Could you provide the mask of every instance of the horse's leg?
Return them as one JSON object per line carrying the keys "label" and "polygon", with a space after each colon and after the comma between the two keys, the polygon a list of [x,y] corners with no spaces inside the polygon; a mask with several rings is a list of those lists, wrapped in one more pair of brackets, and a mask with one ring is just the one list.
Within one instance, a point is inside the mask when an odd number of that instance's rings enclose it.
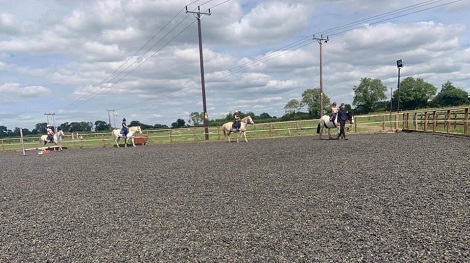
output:
{"label": "horse's leg", "polygon": [[136,147],[134,140],[134,137],[132,137],[132,141],[133,147]]}
{"label": "horse's leg", "polygon": [[119,145],[119,141],[120,137],[119,136],[115,138],[115,140],[117,147],[121,147]]}
{"label": "horse's leg", "polygon": [[245,142],[249,142],[248,141],[246,137],[246,131],[244,131],[243,134]]}
{"label": "horse's leg", "polygon": [[319,136],[320,141],[322,138],[323,129],[324,123],[323,124],[321,120],[319,126],[320,124]]}
{"label": "horse's leg", "polygon": [[127,135],[124,140],[125,140],[125,147],[127,147],[128,140]]}
{"label": "horse's leg", "polygon": [[[227,133],[225,133],[225,135],[229,143],[231,142],[230,138],[230,134],[231,132],[229,129]],[[223,128],[226,130],[227,130],[225,127]]]}

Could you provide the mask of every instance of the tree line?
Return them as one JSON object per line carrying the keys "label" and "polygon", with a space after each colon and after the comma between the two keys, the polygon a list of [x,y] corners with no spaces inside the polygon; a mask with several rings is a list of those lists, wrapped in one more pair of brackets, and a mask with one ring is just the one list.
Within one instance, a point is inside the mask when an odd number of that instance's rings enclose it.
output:
{"label": "tree line", "polygon": [[[387,94],[388,88],[382,84],[381,80],[364,77],[360,81],[359,85],[353,87],[354,95],[352,105],[354,109],[350,105],[346,105],[347,110],[353,110],[355,114],[367,114],[373,112],[378,112],[395,111],[399,108],[401,110],[411,110],[429,107],[440,107],[459,106],[469,104],[470,100],[468,92],[460,88],[454,86],[452,82],[448,81],[441,86],[441,90],[437,93],[437,88],[420,78],[406,77],[400,84],[400,92],[397,88],[393,92],[391,100],[387,100]],[[288,102],[285,106],[286,113],[293,114],[306,107],[309,115],[316,118],[320,118],[320,88],[308,89],[303,92],[301,100],[293,99]],[[331,101],[325,93],[323,109],[329,109]],[[327,111],[322,114],[328,114]]]}
{"label": "tree line", "polygon": [[[352,106],[346,103],[346,109],[352,111],[356,114],[364,114],[376,112],[396,111],[399,105],[400,110],[406,110],[430,107],[443,107],[464,105],[470,103],[469,93],[462,89],[454,86],[452,82],[448,81],[441,86],[441,90],[437,93],[437,88],[420,78],[407,77],[400,82],[400,91],[394,89],[391,100],[387,100],[387,88],[380,79],[375,79],[364,77],[357,86],[353,87],[354,95]],[[258,115],[250,111],[240,113],[240,117],[250,116],[258,122],[268,122],[296,120],[317,118],[321,118],[320,105],[320,88],[311,88],[302,92],[300,100],[294,99],[289,100],[284,107],[285,113],[279,118],[264,112]],[[204,112],[191,112],[186,120],[179,118],[169,126],[161,124],[148,125],[136,120],[130,122],[128,126],[140,126],[144,129],[162,129],[203,126]],[[58,128],[68,132],[105,132],[112,129],[111,124],[104,121],[99,120],[94,122],[67,122],[60,124]],[[36,123],[34,130],[23,129],[23,135],[34,135],[46,133],[46,123]],[[20,136],[20,127],[10,130],[5,126],[0,125],[0,137]],[[229,112],[222,119],[208,119],[209,126],[216,126],[221,125],[225,122],[234,120],[233,113]],[[323,97],[323,108],[328,110],[322,114],[328,114],[331,102],[330,98],[324,92]]]}

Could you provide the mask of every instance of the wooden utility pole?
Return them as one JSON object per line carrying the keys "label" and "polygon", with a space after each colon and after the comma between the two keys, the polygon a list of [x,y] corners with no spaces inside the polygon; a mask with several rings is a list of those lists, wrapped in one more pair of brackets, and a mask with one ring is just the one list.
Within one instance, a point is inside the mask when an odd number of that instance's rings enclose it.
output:
{"label": "wooden utility pole", "polygon": [[313,35],[313,39],[317,41],[319,43],[320,51],[320,117],[323,116],[324,112],[323,106],[324,107],[323,91],[322,66],[322,46],[323,40],[326,44],[329,40],[328,35],[325,39],[322,34],[320,37],[315,37],[315,35]]}
{"label": "wooden utility pole", "polygon": [[[113,116],[115,116],[115,111],[114,109],[110,110],[106,110],[108,111],[109,127],[111,130],[112,126],[111,121],[111,117],[110,112],[113,112]],[[115,117],[114,118],[114,127],[115,125]]]}
{"label": "wooden utility pole", "polygon": [[206,12],[201,12],[200,10],[200,6],[198,6],[198,11],[188,11],[187,6],[186,7],[186,13],[193,13],[197,19],[198,23],[198,33],[199,43],[200,65],[201,83],[202,89],[203,107],[204,119],[205,135],[205,139],[209,141],[208,119],[206,101],[205,87],[204,72],[203,54],[202,43],[201,19],[202,15],[211,15],[210,10],[210,9]]}
{"label": "wooden utility pole", "polygon": [[54,132],[57,132],[57,128],[55,126],[55,121],[54,119],[55,113],[45,113],[43,114],[47,116],[47,124],[45,125],[50,125],[49,115],[50,116],[52,116],[52,124],[54,128]]}

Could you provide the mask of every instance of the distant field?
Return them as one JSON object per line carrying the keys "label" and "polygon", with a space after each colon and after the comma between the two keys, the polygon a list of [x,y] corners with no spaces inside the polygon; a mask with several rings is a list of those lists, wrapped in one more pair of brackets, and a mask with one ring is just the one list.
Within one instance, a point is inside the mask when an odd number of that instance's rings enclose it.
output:
{"label": "distant field", "polygon": [[[468,126],[468,108],[460,108],[452,109],[431,109],[411,111],[406,111],[399,113],[388,113],[359,115],[355,116],[355,124],[350,126],[349,133],[376,133],[394,131],[404,129],[418,130],[432,132],[439,132],[469,135]],[[304,120],[283,122],[257,123],[253,125],[249,125],[247,129],[247,136],[248,140],[260,138],[268,138],[302,136],[316,136],[316,130],[318,123],[318,119],[312,120]],[[192,128],[143,130],[143,135],[148,137],[148,144],[154,144],[178,143],[191,142],[200,142],[205,141],[204,131],[204,127],[190,127]],[[67,133],[63,141],[63,146],[73,148],[106,147],[113,147],[115,144],[110,132],[105,133],[73,133],[75,134]],[[5,138],[0,141],[0,151],[21,151],[20,138]],[[209,141],[220,141],[225,140],[224,136],[220,127],[209,127]],[[34,148],[39,147],[39,136],[29,136],[25,138],[25,148]],[[231,138],[235,139],[236,134],[232,134]],[[121,146],[123,146],[123,141],[121,140]]]}

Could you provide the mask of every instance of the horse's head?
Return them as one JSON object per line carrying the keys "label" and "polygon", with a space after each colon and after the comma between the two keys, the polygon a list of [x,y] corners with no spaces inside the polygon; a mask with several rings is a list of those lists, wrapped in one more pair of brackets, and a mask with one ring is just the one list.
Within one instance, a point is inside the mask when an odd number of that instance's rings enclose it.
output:
{"label": "horse's head", "polygon": [[141,134],[142,133],[141,126],[131,126],[133,127],[129,127],[129,131],[133,131],[132,132]]}
{"label": "horse's head", "polygon": [[247,124],[252,124],[253,126],[254,122],[251,117],[252,116],[247,116],[241,120]]}
{"label": "horse's head", "polygon": [[348,111],[347,114],[349,123],[352,124],[354,124],[354,116],[352,112],[350,111]]}
{"label": "horse's head", "polygon": [[62,130],[58,130],[58,132],[56,134],[60,137],[64,136],[64,132]]}

